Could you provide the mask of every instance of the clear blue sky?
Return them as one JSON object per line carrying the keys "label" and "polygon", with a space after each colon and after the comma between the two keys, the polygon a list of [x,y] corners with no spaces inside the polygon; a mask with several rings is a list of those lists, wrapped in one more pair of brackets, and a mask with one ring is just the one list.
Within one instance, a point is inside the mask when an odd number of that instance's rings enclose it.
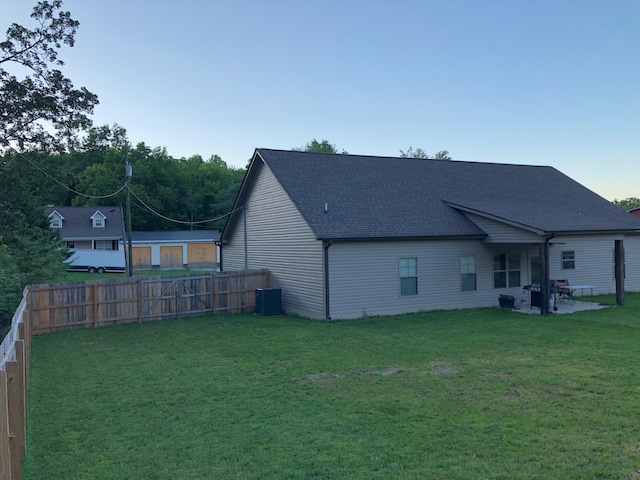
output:
{"label": "clear blue sky", "polygon": [[[313,138],[326,139],[353,154],[397,156],[400,149],[420,147],[430,153],[447,149],[456,160],[551,165],[608,199],[640,196],[640,0],[330,0],[316,1],[286,0],[234,1],[64,0],[64,6],[80,24],[75,48],[63,50],[64,72],[78,86],[85,86],[100,97],[94,118],[97,125],[117,123],[126,128],[132,143],[143,141],[151,147],[164,146],[173,157],[219,154],[229,165],[244,167],[256,147],[288,149],[301,146]],[[0,0],[0,26],[4,32],[11,21],[26,25],[35,0]]]}

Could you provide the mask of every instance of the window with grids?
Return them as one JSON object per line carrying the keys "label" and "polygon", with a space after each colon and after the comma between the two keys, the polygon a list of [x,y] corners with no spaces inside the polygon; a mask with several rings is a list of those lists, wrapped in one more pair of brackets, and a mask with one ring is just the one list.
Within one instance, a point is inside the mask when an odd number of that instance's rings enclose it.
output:
{"label": "window with grids", "polygon": [[504,288],[521,287],[520,254],[516,253],[512,253],[510,254],[500,254],[494,255],[494,288]]}
{"label": "window with grids", "polygon": [[562,270],[570,270],[575,269],[575,252],[573,251],[563,251],[562,254]]}
{"label": "window with grids", "polygon": [[477,289],[476,276],[476,256],[465,256],[460,258],[460,265],[461,287],[461,291],[473,291]]}
{"label": "window with grids", "polygon": [[417,258],[399,258],[399,265],[400,289],[400,295],[403,296],[417,295],[418,291],[417,282]]}
{"label": "window with grids", "polygon": [[114,244],[115,243],[110,240],[96,240],[95,243],[95,249],[98,250],[114,250]]}

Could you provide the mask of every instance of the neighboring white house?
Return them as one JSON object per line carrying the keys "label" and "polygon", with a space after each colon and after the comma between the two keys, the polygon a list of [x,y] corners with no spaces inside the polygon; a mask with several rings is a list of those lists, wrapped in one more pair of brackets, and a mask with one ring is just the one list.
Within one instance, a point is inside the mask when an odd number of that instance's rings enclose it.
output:
{"label": "neighboring white house", "polygon": [[[216,244],[220,236],[220,232],[216,230],[193,230],[191,231],[164,231],[152,232],[136,231],[132,232],[132,247],[133,269],[139,269],[162,268],[166,269],[177,268],[198,268],[217,269],[219,265],[219,248]],[[124,240],[119,248],[126,250]]]}
{"label": "neighboring white house", "polygon": [[[500,294],[522,295],[524,285],[551,279],[567,279],[572,284],[594,284],[594,294],[640,290],[640,221],[552,167],[328,154],[257,149],[254,154],[227,225],[221,236],[221,268],[225,270],[268,268],[271,286],[282,288],[282,307],[285,312],[313,318],[356,318],[364,315],[395,314],[425,310],[497,306]],[[626,273],[616,278],[615,259],[624,260],[622,248],[626,247]]]}
{"label": "neighboring white house", "polygon": [[85,207],[49,206],[44,209],[50,223],[50,227],[59,232],[63,245],[70,249],[72,253],[70,260],[70,270],[97,272],[101,273],[107,271],[117,272],[125,270],[125,252],[119,247],[124,235],[123,222],[121,208],[117,206]]}

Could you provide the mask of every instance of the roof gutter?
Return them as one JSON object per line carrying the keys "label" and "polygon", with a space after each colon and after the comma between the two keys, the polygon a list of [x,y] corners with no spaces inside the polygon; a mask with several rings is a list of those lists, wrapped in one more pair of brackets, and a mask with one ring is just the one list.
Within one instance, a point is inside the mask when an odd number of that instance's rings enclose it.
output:
{"label": "roof gutter", "polygon": [[332,244],[332,240],[328,240],[323,242],[323,253],[324,273],[325,307],[325,316],[326,320],[331,321],[330,310],[330,298],[329,291],[330,287],[329,278],[329,248]]}
{"label": "roof gutter", "polygon": [[418,241],[440,241],[485,239],[488,235],[485,233],[481,234],[461,235],[434,236],[396,237],[326,237],[318,236],[317,239],[326,242],[330,242],[334,241],[339,242],[375,242]]}

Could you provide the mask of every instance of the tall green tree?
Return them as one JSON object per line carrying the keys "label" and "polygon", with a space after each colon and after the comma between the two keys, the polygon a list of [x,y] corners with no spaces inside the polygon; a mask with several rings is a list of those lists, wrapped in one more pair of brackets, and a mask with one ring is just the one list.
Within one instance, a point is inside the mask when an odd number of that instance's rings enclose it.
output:
{"label": "tall green tree", "polygon": [[2,294],[0,296],[0,327],[7,324],[10,320],[13,312],[17,307],[24,287],[29,284],[44,283],[61,278],[66,268],[65,262],[68,257],[68,252],[60,247],[60,243],[56,233],[48,228],[48,223],[38,196],[24,193],[32,193],[33,175],[30,166],[24,159],[26,155],[36,155],[28,153],[23,155],[4,156],[0,163],[0,270]]}
{"label": "tall green tree", "polygon": [[[128,152],[128,158],[132,165],[131,189],[134,194],[132,200],[132,226],[133,230],[154,231],[189,229],[223,229],[227,219],[225,215],[232,207],[234,199],[244,175],[244,169],[231,168],[216,154],[205,160],[199,155],[178,159],[171,157],[164,148],[151,148],[140,142],[136,147]],[[78,175],[78,190],[91,196],[76,196],[73,200],[73,205],[99,205],[105,201],[92,197],[115,192],[122,186],[124,178],[124,150],[108,149],[105,153],[103,163],[93,163]],[[109,203],[124,203],[126,191],[112,198]],[[210,222],[203,221],[217,219]]]}
{"label": "tall green tree", "polygon": [[349,154],[346,150],[339,151],[335,144],[331,144],[328,140],[324,139],[319,141],[314,138],[310,141],[306,143],[303,147],[299,148],[294,148],[293,151],[302,151],[319,153],[344,154]]}
{"label": "tall green tree", "polygon": [[430,155],[424,150],[422,148],[418,148],[414,149],[411,145],[406,151],[400,150],[400,158],[412,158],[429,159],[448,160],[452,160],[452,158],[447,150],[443,150],[439,151],[434,154]]}
{"label": "tall green tree", "polygon": [[[61,11],[62,0],[38,2],[31,15],[36,24],[32,29],[14,23],[6,30],[6,40],[0,42],[0,155],[12,147],[21,150],[34,148],[61,151],[76,142],[76,133],[87,128],[92,124],[89,117],[98,101],[97,96],[83,87],[75,88],[72,83],[59,69],[64,63],[58,56],[63,44],[72,47],[79,23],[73,19],[68,11]],[[44,128],[42,122],[54,127],[53,132]]]}
{"label": "tall green tree", "polygon": [[20,289],[15,287],[21,284],[21,275],[15,261],[11,256],[8,250],[8,246],[3,243],[2,237],[0,237],[0,342],[4,336],[5,331],[12,317],[14,312],[21,300],[21,293]]}
{"label": "tall green tree", "polygon": [[640,207],[640,198],[634,197],[630,197],[623,199],[619,200],[615,198],[612,203],[621,208],[625,210],[630,210],[634,208]]}
{"label": "tall green tree", "polygon": [[62,0],[37,2],[31,15],[35,25],[31,29],[14,23],[6,30],[6,39],[0,42],[0,238],[0,275],[3,279],[0,300],[0,325],[6,325],[26,284],[47,282],[58,278],[66,268],[67,251],[60,248],[59,238],[49,229],[41,201],[43,178],[40,171],[33,170],[43,158],[41,154],[31,154],[29,150],[62,151],[77,144],[77,133],[91,125],[90,115],[98,101],[97,96],[83,87],[78,90],[59,68],[64,64],[58,55],[63,45],[72,47],[79,23],[72,18],[69,12],[61,11]]}

